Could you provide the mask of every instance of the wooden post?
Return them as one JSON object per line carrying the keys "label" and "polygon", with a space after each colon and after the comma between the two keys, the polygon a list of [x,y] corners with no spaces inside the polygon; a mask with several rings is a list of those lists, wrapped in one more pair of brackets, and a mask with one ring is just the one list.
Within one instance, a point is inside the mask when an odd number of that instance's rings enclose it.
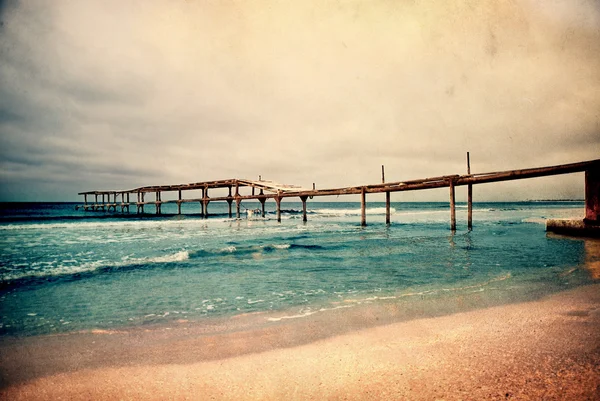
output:
{"label": "wooden post", "polygon": [[[262,218],[265,218],[265,203],[266,199],[264,198],[259,199],[260,202],[262,207],[261,208],[261,212]],[[262,188],[261,187],[259,195],[262,196],[264,196],[264,193]]]}
{"label": "wooden post", "polygon": [[144,214],[144,208],[145,196],[145,192],[142,192],[141,195],[141,203],[142,201],[141,209],[141,213]]}
{"label": "wooden post", "polygon": [[[468,205],[468,230],[472,230],[472,193],[473,187],[472,189],[472,184],[468,184],[467,188],[468,190],[468,195],[467,199]],[[470,154],[471,153],[467,152],[467,174],[471,175],[470,160]]]}
{"label": "wooden post", "polygon": [[127,210],[129,214],[130,212],[130,194],[128,191],[127,196]]}
{"label": "wooden post", "polygon": [[362,186],[361,193],[361,226],[363,226],[363,227],[367,225],[366,220],[366,188]]}
{"label": "wooden post", "polygon": [[281,202],[281,198],[282,197],[278,196],[274,198],[276,203],[276,210],[277,218],[277,222],[281,223],[281,206],[280,208]]}
{"label": "wooden post", "polygon": [[585,171],[585,217],[584,222],[594,224],[600,224],[600,168],[596,168]]}
{"label": "wooden post", "polygon": [[451,222],[451,229],[452,231],[456,231],[456,221],[455,200],[455,190],[454,179],[451,178],[449,181],[450,196],[450,200]]}
{"label": "wooden post", "polygon": [[302,205],[303,213],[303,222],[307,222],[307,209],[306,204],[307,196],[301,196]]}
{"label": "wooden post", "polygon": [[385,172],[384,165],[380,166],[382,167],[382,183],[385,183]]}
{"label": "wooden post", "polygon": [[390,213],[390,191],[386,192],[386,224],[389,225],[391,224]]}
{"label": "wooden post", "polygon": [[84,194],[84,210],[87,210],[87,194]]}
{"label": "wooden post", "polygon": [[178,210],[178,214],[181,215],[182,191],[180,188],[178,191],[178,200],[177,204]]}
{"label": "wooden post", "polygon": [[210,201],[208,199],[204,199],[202,202],[203,208],[203,216],[204,218],[208,218],[208,205]]}
{"label": "wooden post", "polygon": [[227,198],[228,206],[228,214],[229,218],[232,218],[232,201],[233,203],[232,194],[232,187],[230,186],[228,186],[228,200]]}
{"label": "wooden post", "polygon": [[156,205],[155,203],[156,210],[156,214],[160,214],[160,192],[158,191],[156,191],[155,197]]}
{"label": "wooden post", "polygon": [[262,210],[261,209],[262,218],[265,218],[265,199],[259,199],[259,200],[261,204]]}
{"label": "wooden post", "polygon": [[208,201],[209,203],[208,196],[208,187],[204,187],[203,189],[202,187],[202,217],[207,218],[208,218]]}
{"label": "wooden post", "polygon": [[240,219],[240,207],[241,201],[239,191],[239,185],[236,181],[235,199],[236,203],[236,218],[239,219]]}

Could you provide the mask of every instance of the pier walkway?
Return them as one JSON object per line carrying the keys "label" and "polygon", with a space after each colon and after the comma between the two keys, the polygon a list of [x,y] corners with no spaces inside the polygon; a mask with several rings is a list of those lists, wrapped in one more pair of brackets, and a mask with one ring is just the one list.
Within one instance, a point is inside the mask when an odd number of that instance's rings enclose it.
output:
{"label": "pier walkway", "polygon": [[[390,196],[391,192],[411,191],[445,187],[449,188],[450,210],[450,225],[452,230],[456,230],[455,187],[468,185],[468,229],[472,228],[472,186],[478,184],[524,179],[581,172],[585,172],[585,199],[586,211],[584,224],[600,225],[600,159],[567,164],[526,169],[471,174],[470,167],[469,153],[467,153],[467,175],[449,175],[404,181],[386,182],[384,167],[382,165],[382,182],[377,184],[327,189],[316,189],[314,183],[312,189],[275,183],[267,180],[232,179],[172,185],[148,186],[127,190],[106,190],[79,192],[84,198],[83,210],[94,210],[130,212],[130,206],[136,207],[136,213],[144,213],[144,206],[154,206],[156,214],[162,214],[161,205],[169,203],[176,203],[180,215],[182,203],[198,202],[201,206],[201,216],[208,217],[208,205],[212,202],[227,202],[229,206],[229,216],[233,217],[232,204],[236,202],[236,217],[240,218],[241,202],[245,200],[258,200],[262,206],[262,216],[265,216],[265,202],[270,199],[275,200],[277,221],[281,222],[281,201],[285,198],[299,198],[302,203],[303,220],[307,222],[307,212],[306,205],[307,199],[322,196],[361,195],[361,224],[366,226],[366,195],[374,193],[386,193],[386,223],[390,225]],[[201,190],[201,198],[183,198],[183,191]],[[228,189],[228,195],[209,197],[209,190]],[[177,192],[179,199],[162,201],[162,195],[166,192]],[[154,200],[147,200],[145,196],[154,193]]]}

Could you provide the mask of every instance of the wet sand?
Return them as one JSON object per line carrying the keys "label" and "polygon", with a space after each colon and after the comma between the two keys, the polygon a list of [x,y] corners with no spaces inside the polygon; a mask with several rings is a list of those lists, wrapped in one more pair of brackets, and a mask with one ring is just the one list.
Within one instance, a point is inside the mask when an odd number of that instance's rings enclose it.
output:
{"label": "wet sand", "polygon": [[[0,394],[1,399],[296,399],[465,399],[512,399],[589,400],[600,399],[600,285],[590,285],[550,296],[537,301],[495,306],[437,317],[412,319],[388,324],[383,309],[361,308],[361,320],[368,328],[358,329],[356,312],[341,310],[325,315],[299,319],[291,323],[267,325],[259,329],[248,329],[254,316],[243,316],[229,329],[227,321],[215,321],[212,326],[187,325],[186,321],[169,328],[123,332],[94,332],[72,335],[6,340],[0,344],[3,387]],[[324,331],[321,319],[330,319],[330,331]]]}

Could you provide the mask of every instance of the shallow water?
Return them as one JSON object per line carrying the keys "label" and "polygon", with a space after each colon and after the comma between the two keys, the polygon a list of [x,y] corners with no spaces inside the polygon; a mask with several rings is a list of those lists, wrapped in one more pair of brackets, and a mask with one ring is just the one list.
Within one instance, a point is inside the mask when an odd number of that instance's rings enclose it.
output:
{"label": "shallow water", "polygon": [[[506,302],[531,298],[594,281],[587,267],[590,257],[589,241],[546,236],[544,219],[583,215],[583,202],[479,203],[474,210],[474,231],[466,231],[466,207],[458,204],[458,232],[449,231],[447,203],[393,203],[392,226],[385,226],[384,203],[369,203],[367,227],[360,227],[360,203],[309,203],[309,221],[303,224],[300,203],[283,203],[283,222],[277,223],[272,208],[264,219],[228,219],[227,204],[209,204],[209,219],[192,214],[176,216],[174,205],[164,205],[162,216],[75,211],[75,204],[2,204],[0,220],[0,335],[33,335],[95,329],[108,329],[163,324],[178,320],[200,321],[269,310],[263,319],[272,321],[307,316],[338,308],[378,302],[390,302],[399,307],[425,299],[444,299],[474,292]],[[185,205],[184,213],[198,213],[197,205]],[[429,307],[422,310],[423,316],[439,313]]]}

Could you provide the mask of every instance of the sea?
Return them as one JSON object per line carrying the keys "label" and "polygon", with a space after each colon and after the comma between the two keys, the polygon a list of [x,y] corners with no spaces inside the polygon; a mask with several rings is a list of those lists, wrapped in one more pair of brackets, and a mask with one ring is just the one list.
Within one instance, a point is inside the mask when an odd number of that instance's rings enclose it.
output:
{"label": "sea", "polygon": [[162,215],[77,210],[78,203],[0,203],[0,337],[50,335],[97,330],[119,330],[160,327],[183,321],[201,324],[253,314],[264,324],[331,313],[341,309],[372,305],[391,305],[398,310],[409,307],[420,316],[440,315],[440,306],[475,293],[477,301],[468,308],[530,300],[599,280],[591,266],[598,266],[598,241],[555,236],[545,232],[546,218],[583,217],[584,202],[540,202],[474,203],[472,231],[467,229],[466,204],[457,205],[457,231],[450,231],[448,202],[391,202],[391,225],[385,225],[385,203],[368,202],[366,227],[360,227],[360,202],[308,202],[308,222],[303,222],[300,202],[282,202],[282,222],[277,222],[273,202],[267,202],[266,216],[245,213],[260,206],[258,202],[244,202],[240,220],[228,216],[227,203],[210,203],[208,218],[201,217],[199,204],[183,204],[182,215],[178,215],[175,204],[163,204]]}

